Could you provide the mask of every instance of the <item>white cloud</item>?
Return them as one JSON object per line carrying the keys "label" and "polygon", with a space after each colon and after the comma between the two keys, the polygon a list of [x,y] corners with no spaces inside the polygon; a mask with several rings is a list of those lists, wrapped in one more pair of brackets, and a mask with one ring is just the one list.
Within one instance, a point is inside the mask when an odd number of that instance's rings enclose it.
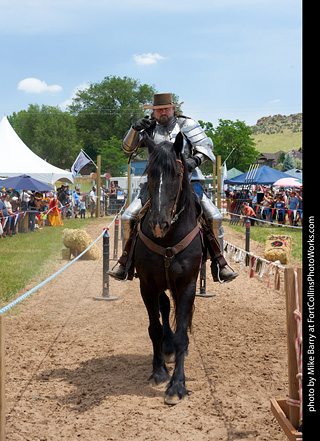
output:
{"label": "white cloud", "polygon": [[137,55],[139,54],[134,54],[133,57],[134,60],[137,65],[147,65],[156,64],[159,60],[163,60],[165,58],[157,53],[151,54],[153,53],[143,53],[145,54]]}
{"label": "white cloud", "polygon": [[75,97],[78,91],[82,91],[87,89],[90,87],[90,83],[86,82],[81,83],[81,84],[74,88],[71,94],[70,98],[59,104],[59,106],[62,110],[66,110],[66,108],[72,104],[72,101]]}
{"label": "white cloud", "polygon": [[27,93],[37,93],[37,94],[49,92],[50,93],[56,93],[62,91],[62,87],[58,85],[47,85],[47,83],[36,78],[25,78],[18,83],[18,85],[17,89],[23,91]]}

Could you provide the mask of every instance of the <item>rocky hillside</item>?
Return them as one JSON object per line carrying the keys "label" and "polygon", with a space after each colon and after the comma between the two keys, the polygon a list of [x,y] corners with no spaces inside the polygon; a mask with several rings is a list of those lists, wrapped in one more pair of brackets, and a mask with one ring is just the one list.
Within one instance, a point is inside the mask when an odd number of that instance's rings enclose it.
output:
{"label": "rocky hillside", "polygon": [[302,113],[298,113],[296,114],[292,114],[288,116],[279,114],[277,115],[265,117],[260,118],[254,126],[251,126],[254,135],[261,134],[268,134],[293,133],[297,133],[302,132]]}

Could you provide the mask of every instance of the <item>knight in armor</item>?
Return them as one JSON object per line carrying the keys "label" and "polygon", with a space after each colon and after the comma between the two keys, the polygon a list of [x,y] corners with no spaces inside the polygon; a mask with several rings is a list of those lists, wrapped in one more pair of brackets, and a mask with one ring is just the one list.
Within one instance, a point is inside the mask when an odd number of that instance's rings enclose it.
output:
{"label": "knight in armor", "polygon": [[[238,273],[228,270],[227,263],[223,256],[223,238],[224,234],[221,213],[203,191],[200,182],[206,179],[198,167],[206,161],[209,160],[215,163],[212,140],[204,132],[199,123],[188,117],[180,115],[174,108],[184,103],[174,104],[170,93],[154,94],[153,105],[144,104],[142,108],[154,110],[150,118],[146,116],[134,123],[125,136],[122,143],[122,149],[129,154],[133,154],[139,147],[145,147],[144,140],[146,134],[158,144],[164,141],[174,142],[176,135],[181,131],[184,137],[184,143],[183,152],[187,163],[190,180],[201,206],[206,227],[204,231],[209,245],[208,249],[211,259],[211,270],[214,281],[227,282],[237,277]],[[118,262],[118,268],[109,270],[108,274],[120,280],[126,280],[127,276],[126,263],[132,241],[130,239],[134,223],[146,201],[145,189],[143,186],[140,192],[122,215],[124,251]]]}

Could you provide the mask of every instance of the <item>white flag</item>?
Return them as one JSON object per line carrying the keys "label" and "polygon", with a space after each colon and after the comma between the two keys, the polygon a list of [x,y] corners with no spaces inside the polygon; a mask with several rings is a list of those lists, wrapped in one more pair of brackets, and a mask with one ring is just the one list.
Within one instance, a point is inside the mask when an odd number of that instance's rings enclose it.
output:
{"label": "white flag", "polygon": [[227,184],[224,184],[224,183],[227,178],[227,171],[226,162],[224,163],[223,178],[223,190],[225,191],[227,188]]}
{"label": "white flag", "polygon": [[71,168],[71,171],[74,177],[76,177],[77,173],[88,163],[92,161],[91,160],[87,158],[82,150],[81,151],[78,156],[73,165]]}

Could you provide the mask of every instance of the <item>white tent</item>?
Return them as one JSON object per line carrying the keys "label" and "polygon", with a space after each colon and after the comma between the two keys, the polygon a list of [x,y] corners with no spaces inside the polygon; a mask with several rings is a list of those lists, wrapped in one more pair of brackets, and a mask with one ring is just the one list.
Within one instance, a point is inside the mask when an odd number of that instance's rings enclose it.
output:
{"label": "white tent", "polygon": [[42,159],[30,150],[23,142],[16,133],[10,124],[6,116],[4,116],[0,123],[0,178],[6,178],[26,174],[38,180],[52,185],[58,180],[66,180],[72,183],[74,182],[72,173],[54,166]]}

